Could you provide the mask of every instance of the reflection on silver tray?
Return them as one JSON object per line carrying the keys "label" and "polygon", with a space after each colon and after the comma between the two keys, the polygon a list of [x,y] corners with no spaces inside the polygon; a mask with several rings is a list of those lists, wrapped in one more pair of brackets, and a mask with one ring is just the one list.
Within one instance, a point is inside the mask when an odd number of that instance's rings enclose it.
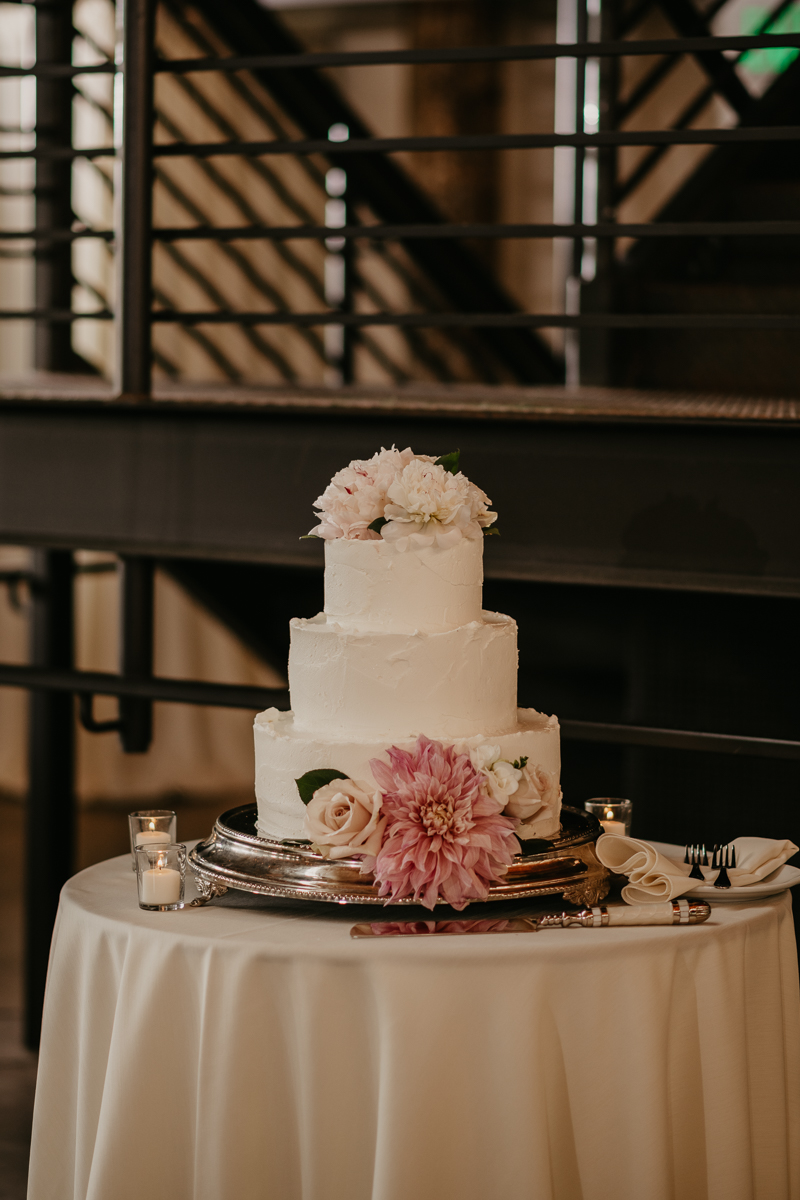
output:
{"label": "reflection on silver tray", "polygon": [[[344,904],[383,904],[371,875],[361,875],[359,858],[331,861],[314,852],[307,843],[272,841],[256,834],[257,805],[251,804],[229,810],[218,817],[210,837],[190,851],[189,860],[195,872],[202,903],[233,888],[261,895]],[[539,853],[517,857],[504,879],[490,885],[489,900],[494,901],[561,894],[570,904],[595,904],[608,893],[610,876],[595,855],[594,843],[603,830],[596,818],[586,812],[563,806],[561,835]],[[410,898],[393,903],[407,905],[415,902]]]}

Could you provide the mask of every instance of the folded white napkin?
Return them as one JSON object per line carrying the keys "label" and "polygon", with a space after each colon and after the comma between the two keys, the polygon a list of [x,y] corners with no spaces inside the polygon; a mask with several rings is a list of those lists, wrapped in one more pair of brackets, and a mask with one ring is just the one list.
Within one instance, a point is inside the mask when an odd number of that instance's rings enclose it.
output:
{"label": "folded white napkin", "polygon": [[[685,894],[702,885],[698,880],[689,878],[691,867],[679,859],[666,857],[645,841],[617,835],[603,834],[596,843],[597,856],[602,864],[615,873],[627,875],[630,881],[622,890],[622,898],[629,904],[651,903],[658,900],[670,900]],[[798,851],[798,847],[788,840],[781,841],[755,837],[743,837],[728,844],[735,846],[737,867],[727,869],[732,886],[744,887],[762,880],[776,870]],[[703,867],[704,883],[713,883],[719,872],[709,867]]]}

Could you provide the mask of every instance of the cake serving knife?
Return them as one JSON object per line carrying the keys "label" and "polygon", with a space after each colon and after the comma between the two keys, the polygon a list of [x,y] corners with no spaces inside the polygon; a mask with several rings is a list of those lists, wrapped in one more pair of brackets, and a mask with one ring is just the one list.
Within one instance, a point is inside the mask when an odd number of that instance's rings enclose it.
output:
{"label": "cake serving knife", "polygon": [[572,913],[567,911],[546,913],[530,917],[369,922],[351,926],[350,935],[354,938],[389,936],[430,936],[476,934],[534,932],[543,929],[577,927],[592,928],[640,925],[685,925],[698,924],[708,919],[711,911],[709,904],[704,901],[681,899],[644,905],[631,905],[597,906]]}

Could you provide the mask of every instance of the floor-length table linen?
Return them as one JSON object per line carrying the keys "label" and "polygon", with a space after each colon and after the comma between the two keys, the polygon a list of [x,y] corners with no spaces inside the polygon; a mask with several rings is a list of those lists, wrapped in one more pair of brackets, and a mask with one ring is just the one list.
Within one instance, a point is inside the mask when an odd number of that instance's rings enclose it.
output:
{"label": "floor-length table linen", "polygon": [[551,930],[530,934],[352,940],[349,913],[216,907],[163,914],[139,911],[128,857],[100,864],[72,878],[63,891],[51,955],[33,1133],[28,1200],[465,1200],[800,1200],[800,1000],[789,894],[747,905],[719,905],[708,923],[697,927]]}

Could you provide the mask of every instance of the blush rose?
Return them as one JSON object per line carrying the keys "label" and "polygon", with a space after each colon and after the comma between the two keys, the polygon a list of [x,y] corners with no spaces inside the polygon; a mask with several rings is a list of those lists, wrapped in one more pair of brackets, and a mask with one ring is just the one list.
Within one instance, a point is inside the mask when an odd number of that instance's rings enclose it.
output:
{"label": "blush rose", "polygon": [[380,791],[366,783],[345,779],[338,779],[316,790],[306,809],[303,832],[325,858],[338,859],[359,855],[376,856],[381,846],[386,819],[381,813],[383,797]]}

